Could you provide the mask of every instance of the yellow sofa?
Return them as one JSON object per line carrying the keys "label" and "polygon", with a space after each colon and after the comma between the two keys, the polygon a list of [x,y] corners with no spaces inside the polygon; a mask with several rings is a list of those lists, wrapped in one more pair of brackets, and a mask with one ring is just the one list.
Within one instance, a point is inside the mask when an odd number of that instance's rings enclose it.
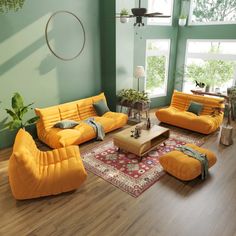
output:
{"label": "yellow sofa", "polygon": [[[82,121],[90,117],[94,117],[96,122],[99,122],[103,126],[105,133],[109,132],[122,127],[127,123],[128,117],[126,114],[113,112],[108,112],[103,115],[104,116],[98,117],[93,107],[93,103],[97,102],[102,99],[106,101],[104,93],[99,94],[99,95],[79,100],[72,102],[50,107],[41,109],[37,108],[35,110],[36,114],[40,117],[39,121],[37,123],[37,133],[40,140],[45,143],[52,148],[58,148],[67,146],[72,145],[77,145],[85,142],[94,138],[95,138],[96,134],[93,128],[84,122]],[[66,119],[74,120],[79,122],[79,125],[78,125],[72,129],[64,129],[54,128],[53,125],[59,121]]]}
{"label": "yellow sofa", "polygon": [[[204,96],[195,95],[174,91],[172,98],[171,104],[168,108],[164,108],[160,109],[155,113],[159,121],[190,130],[205,134],[209,134],[213,132],[218,129],[221,124],[223,120],[223,112],[219,113],[220,112],[213,112],[217,110],[214,108],[224,108],[223,99]],[[188,108],[191,101],[194,101],[203,104],[203,109],[199,116],[187,111]]]}
{"label": "yellow sofa", "polygon": [[85,181],[87,174],[84,168],[80,155],[78,146],[71,146],[44,152],[38,150],[31,135],[22,129],[20,129],[16,136],[12,154],[9,161],[9,166],[8,170],[10,186],[14,197],[19,200],[35,198],[43,196],[54,195],[76,189]]}

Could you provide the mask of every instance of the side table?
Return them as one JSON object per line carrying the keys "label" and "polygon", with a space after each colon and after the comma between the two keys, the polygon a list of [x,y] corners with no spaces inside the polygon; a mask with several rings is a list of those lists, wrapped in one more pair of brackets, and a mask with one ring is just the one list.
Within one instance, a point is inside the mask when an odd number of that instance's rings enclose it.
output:
{"label": "side table", "polygon": [[137,102],[133,103],[129,101],[125,100],[126,101],[120,102],[117,104],[120,105],[120,111],[121,113],[123,109],[125,106],[128,110],[128,115],[131,119],[133,114],[133,118],[137,119],[139,123],[140,122],[141,122],[142,117],[142,113],[146,113],[145,114],[147,120],[149,117],[150,106],[150,102]]}

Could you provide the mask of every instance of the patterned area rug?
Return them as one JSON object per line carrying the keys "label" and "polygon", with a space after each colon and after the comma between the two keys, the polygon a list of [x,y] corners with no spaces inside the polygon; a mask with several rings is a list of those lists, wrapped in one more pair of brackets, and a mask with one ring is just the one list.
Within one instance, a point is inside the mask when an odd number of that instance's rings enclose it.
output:
{"label": "patterned area rug", "polygon": [[162,143],[155,149],[143,157],[141,162],[138,161],[138,157],[136,155],[123,151],[118,152],[117,148],[113,143],[112,138],[105,141],[96,146],[92,149],[85,151],[81,153],[85,167],[88,170],[112,184],[122,190],[128,193],[134,197],[137,197],[155,183],[159,178],[165,174],[162,167],[159,162],[159,157],[173,150],[177,147],[183,145],[187,143],[194,143],[199,146],[203,144],[203,139],[199,139],[188,136],[171,131],[170,138],[165,141],[165,145]]}

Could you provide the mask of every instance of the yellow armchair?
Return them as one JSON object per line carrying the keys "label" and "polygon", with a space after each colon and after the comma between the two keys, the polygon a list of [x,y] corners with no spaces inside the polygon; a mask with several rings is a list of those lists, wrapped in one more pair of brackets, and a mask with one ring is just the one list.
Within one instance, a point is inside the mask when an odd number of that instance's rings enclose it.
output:
{"label": "yellow armchair", "polygon": [[9,161],[9,166],[8,170],[9,174],[9,180],[12,192],[14,197],[19,200],[35,198],[45,196],[58,194],[76,189],[85,181],[87,174],[84,168],[80,155],[78,146],[69,146],[65,148],[56,149],[44,152],[39,150],[30,134],[21,128],[16,136],[12,154]]}

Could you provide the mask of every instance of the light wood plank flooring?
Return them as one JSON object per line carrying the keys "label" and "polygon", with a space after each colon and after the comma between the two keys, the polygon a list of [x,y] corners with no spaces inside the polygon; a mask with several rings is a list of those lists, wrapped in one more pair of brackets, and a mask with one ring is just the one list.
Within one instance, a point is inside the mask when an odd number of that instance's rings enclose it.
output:
{"label": "light wood plank flooring", "polygon": [[[11,148],[0,151],[0,236],[17,235],[17,236],[26,235],[77,235],[82,236],[86,235],[107,236],[119,235],[126,236],[160,236],[235,236],[236,234],[236,136],[234,133],[234,138],[235,144],[228,147],[219,144],[219,131],[206,138],[206,142],[203,146],[212,150],[217,154],[218,160],[217,164],[210,170],[210,176],[207,180],[203,182],[199,179],[189,182],[182,182],[172,177],[167,174],[138,198],[134,198],[91,173],[89,173],[87,181],[81,188],[74,192],[63,194],[53,197],[49,197],[33,200],[21,201],[17,201],[12,197],[7,174],[8,159],[11,153]],[[81,146],[81,149],[92,147],[95,142],[91,142]],[[41,144],[40,148],[45,149]],[[186,134],[191,133],[186,130]],[[235,122],[233,127],[236,128]]]}

